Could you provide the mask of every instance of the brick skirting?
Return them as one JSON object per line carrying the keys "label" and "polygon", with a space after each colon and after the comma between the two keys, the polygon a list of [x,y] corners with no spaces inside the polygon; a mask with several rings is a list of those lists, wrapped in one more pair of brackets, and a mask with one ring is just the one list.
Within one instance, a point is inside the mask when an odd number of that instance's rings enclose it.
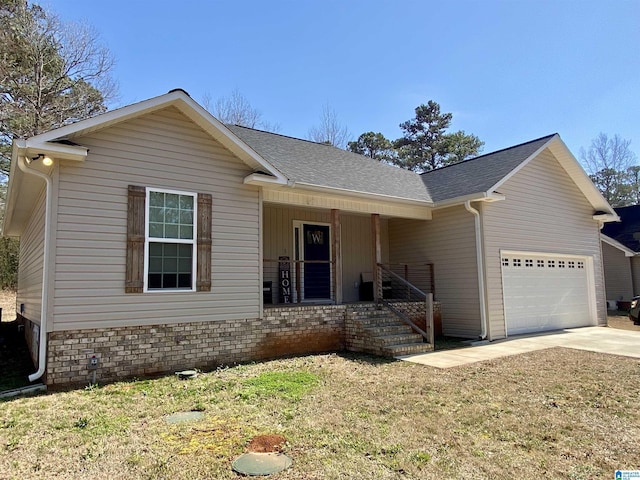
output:
{"label": "brick skirting", "polygon": [[209,322],[177,323],[159,325],[70,330],[49,333],[46,384],[53,386],[88,383],[93,377],[89,367],[90,360],[94,355],[98,360],[96,379],[99,383],[195,368],[207,370],[218,366],[295,355],[345,351],[365,340],[354,336],[354,330],[348,326],[352,321],[377,308],[372,304],[347,305],[295,306],[265,308],[263,318]]}
{"label": "brick skirting", "polygon": [[91,380],[92,374],[88,367],[92,355],[99,359],[95,378],[101,383],[138,376],[143,376],[194,368],[211,369],[217,366],[300,354],[344,351],[344,322],[346,305],[287,307],[265,309],[264,318],[208,322],[180,323],[146,326],[70,330],[50,333],[48,347],[47,385],[57,385],[87,383]]}

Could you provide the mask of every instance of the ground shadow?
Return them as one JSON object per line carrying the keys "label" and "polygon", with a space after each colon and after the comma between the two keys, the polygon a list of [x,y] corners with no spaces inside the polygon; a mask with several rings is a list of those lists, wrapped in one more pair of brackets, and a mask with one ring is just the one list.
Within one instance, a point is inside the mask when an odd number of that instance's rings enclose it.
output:
{"label": "ground shadow", "polygon": [[35,368],[30,356],[23,333],[19,329],[18,322],[15,321],[11,322],[0,322],[0,392],[23,387],[30,385],[28,375],[34,372]]}

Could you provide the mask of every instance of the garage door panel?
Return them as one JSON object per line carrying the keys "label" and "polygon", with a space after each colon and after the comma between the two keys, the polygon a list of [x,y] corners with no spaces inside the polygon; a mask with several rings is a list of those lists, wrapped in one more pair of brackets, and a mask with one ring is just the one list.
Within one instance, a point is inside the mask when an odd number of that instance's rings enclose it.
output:
{"label": "garage door panel", "polygon": [[569,328],[590,324],[590,300],[589,283],[586,266],[586,259],[579,259],[560,255],[512,254],[502,254],[502,265],[504,302],[507,331],[509,335],[556,329]]}

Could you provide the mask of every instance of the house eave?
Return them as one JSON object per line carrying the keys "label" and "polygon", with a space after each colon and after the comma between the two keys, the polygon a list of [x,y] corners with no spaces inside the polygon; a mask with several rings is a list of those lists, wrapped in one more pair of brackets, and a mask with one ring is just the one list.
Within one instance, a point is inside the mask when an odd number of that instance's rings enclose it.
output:
{"label": "house eave", "polygon": [[601,233],[600,235],[601,241],[621,251],[625,254],[625,257],[633,257],[638,255],[638,253],[630,249],[624,245],[620,242],[606,235]]}
{"label": "house eave", "polygon": [[496,192],[479,192],[449,199],[435,203],[434,210],[441,209],[458,205],[464,205],[468,201],[473,202],[480,201],[488,203],[505,200],[506,198],[504,195]]}

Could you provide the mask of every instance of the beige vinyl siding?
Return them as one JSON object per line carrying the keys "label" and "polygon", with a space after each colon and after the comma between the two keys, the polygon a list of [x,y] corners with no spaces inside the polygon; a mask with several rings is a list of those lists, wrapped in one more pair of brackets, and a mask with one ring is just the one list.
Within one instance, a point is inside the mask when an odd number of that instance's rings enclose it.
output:
{"label": "beige vinyl siding", "polygon": [[633,282],[632,287],[632,292],[634,297],[640,295],[640,257],[635,256],[630,258],[631,262],[632,280]]}
{"label": "beige vinyl siding", "polygon": [[393,219],[389,220],[390,262],[395,263],[420,263],[429,262],[434,263],[435,281],[435,299],[441,302],[443,329],[445,335],[473,338],[480,334],[480,315],[478,290],[474,219],[472,214],[467,212],[462,205],[434,211],[432,221],[420,221]]}
{"label": "beige vinyl siding", "polygon": [[593,324],[606,322],[606,308],[604,294],[604,282],[601,265],[600,243],[598,223],[592,219],[593,208],[549,150],[544,150],[498,189],[507,199],[481,206],[485,245],[485,264],[487,284],[490,331],[491,340],[505,337],[505,330],[500,250],[535,252],[579,255],[592,258],[594,269],[597,318],[592,319]]}
{"label": "beige vinyl siding", "polygon": [[[370,216],[353,215],[341,212],[340,216],[341,228],[342,259],[343,273],[343,303],[356,302],[359,298],[359,290],[354,283],[360,281],[360,272],[371,272],[373,267],[373,252],[371,222]],[[311,209],[265,204],[263,208],[264,222],[264,231],[263,235],[264,243],[263,255],[265,260],[278,260],[279,256],[288,256],[294,259],[293,242],[293,225],[295,221],[330,224],[331,220],[330,210]],[[265,262],[264,273],[264,281],[277,282],[277,263]],[[381,241],[383,248],[383,262],[388,260],[387,220],[381,219]]]}
{"label": "beige vinyl siding", "polygon": [[624,252],[602,241],[602,251],[605,277],[606,299],[616,301],[621,300],[630,301],[633,295],[631,265],[631,257],[626,257]]}
{"label": "beige vinyl siding", "polygon": [[43,260],[45,213],[45,190],[43,181],[43,187],[29,221],[20,239],[18,282],[16,302],[18,306],[18,314],[20,304],[24,304],[23,316],[35,323],[40,323],[41,316]]}
{"label": "beige vinyl siding", "polygon": [[[250,172],[249,168],[175,109],[168,108],[74,140],[91,150],[84,164],[65,163],[60,167],[59,198],[57,221],[56,282],[54,306],[54,330],[132,325],[225,320],[259,317],[259,219],[259,191],[254,187],[243,185],[243,178]],[[209,193],[213,196],[212,227],[212,292],[158,292],[139,294],[124,294],[126,248],[127,188],[129,184],[199,193]]]}

